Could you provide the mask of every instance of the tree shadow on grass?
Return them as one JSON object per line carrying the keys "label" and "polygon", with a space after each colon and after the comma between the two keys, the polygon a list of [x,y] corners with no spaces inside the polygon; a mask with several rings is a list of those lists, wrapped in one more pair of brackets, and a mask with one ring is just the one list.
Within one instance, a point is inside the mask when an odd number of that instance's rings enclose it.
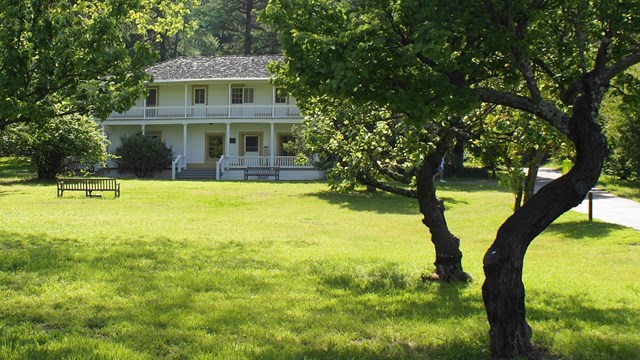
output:
{"label": "tree shadow on grass", "polygon": [[418,205],[415,199],[405,197],[380,191],[373,193],[365,191],[356,191],[348,193],[340,193],[327,190],[319,192],[307,194],[306,196],[317,198],[331,204],[335,205],[355,211],[372,212],[384,214],[405,214],[410,215],[418,213]]}
{"label": "tree shadow on grass", "polygon": [[[359,211],[382,213],[409,214],[414,214],[418,213],[418,205],[417,200],[382,191],[370,192],[363,190],[346,193],[340,193],[328,190],[307,194],[307,196],[314,197],[332,204],[338,205],[352,210]],[[493,181],[482,180],[478,181],[472,180],[468,181],[437,183],[437,190],[456,192],[479,192],[488,191],[493,192],[497,191],[508,192],[508,191],[500,187]],[[467,204],[467,202],[458,200],[449,196],[442,196],[437,193],[436,195],[444,201],[445,207],[460,204]]]}
{"label": "tree shadow on grass", "polygon": [[[241,328],[255,320],[256,312],[251,303],[241,298],[245,294],[273,296],[278,293],[271,278],[259,275],[274,267],[270,261],[252,257],[250,249],[240,244],[223,244],[185,251],[185,243],[166,238],[140,239],[121,238],[104,242],[73,240],[42,235],[25,235],[0,231],[0,248],[4,254],[0,261],[0,289],[10,289],[0,308],[3,320],[3,330],[16,334],[11,340],[11,348],[30,358],[52,357],[56,350],[45,352],[32,337],[47,342],[61,338],[94,339],[106,339],[116,349],[126,346],[151,358],[173,357],[190,358],[190,349],[185,344],[200,345],[198,338],[202,327],[212,332],[224,332],[231,323]],[[95,357],[81,348],[86,341],[81,340],[79,344],[65,343],[67,358]],[[240,296],[240,300],[231,307],[216,307],[216,301],[225,295]],[[197,330],[186,324],[200,317],[205,318]]]}
{"label": "tree shadow on grass", "polygon": [[[570,346],[566,347],[566,356],[570,358],[598,358],[605,355],[609,359],[637,359],[640,346],[640,341],[636,335],[640,329],[640,311],[636,304],[616,304],[615,307],[605,306],[600,307],[585,295],[569,295],[546,291],[542,292],[533,290],[528,293],[528,298],[536,298],[536,303],[527,307],[527,313],[532,322],[544,324],[545,328],[554,329],[554,333],[564,330],[571,333]],[[551,347],[554,341],[554,334],[539,334],[544,346]],[[534,335],[536,334],[534,323]]]}
{"label": "tree shadow on grass", "polygon": [[[341,207],[356,211],[369,212],[374,212],[384,214],[398,214],[411,215],[419,213],[419,207],[416,199],[403,197],[399,195],[391,194],[382,192],[370,193],[364,191],[354,192],[346,194],[327,191],[313,193],[308,195]],[[466,204],[469,202],[457,200],[451,197],[441,197],[445,204],[445,208],[449,208],[455,205],[462,204]]]}
{"label": "tree shadow on grass", "polygon": [[[481,298],[460,296],[469,285],[465,283],[458,284],[454,283],[423,282],[418,274],[408,272],[395,263],[367,264],[363,265],[337,264],[327,262],[321,265],[314,263],[312,272],[318,277],[319,284],[318,291],[344,303],[336,308],[354,308],[354,314],[363,314],[367,317],[409,319],[423,319],[429,323],[451,318],[461,318],[475,316],[482,312],[484,308]],[[371,307],[371,297],[376,298],[381,306]]]}
{"label": "tree shadow on grass", "polygon": [[600,222],[590,222],[586,221],[579,221],[557,222],[550,225],[544,232],[552,235],[564,237],[568,239],[594,239],[607,237],[611,233],[625,228],[625,227],[618,225]]}
{"label": "tree shadow on grass", "polygon": [[478,360],[489,359],[488,344],[483,344],[483,340],[476,336],[472,341],[457,339],[448,340],[442,344],[428,346],[409,340],[397,339],[381,344],[374,339],[361,338],[345,343],[309,344],[302,346],[292,347],[277,343],[258,353],[254,358],[262,360],[271,359],[328,359],[389,360],[408,360],[457,359],[469,359]]}
{"label": "tree shadow on grass", "polygon": [[6,186],[7,187],[15,185],[20,185],[36,187],[47,186],[52,186],[56,184],[56,180],[41,180],[34,178],[26,178],[12,177],[10,178],[0,178],[0,187]]}
{"label": "tree shadow on grass", "polygon": [[499,192],[510,193],[510,191],[503,186],[499,186],[496,180],[476,179],[468,179],[461,178],[449,180],[443,183],[439,182],[436,182],[436,191],[440,191],[467,192]]}

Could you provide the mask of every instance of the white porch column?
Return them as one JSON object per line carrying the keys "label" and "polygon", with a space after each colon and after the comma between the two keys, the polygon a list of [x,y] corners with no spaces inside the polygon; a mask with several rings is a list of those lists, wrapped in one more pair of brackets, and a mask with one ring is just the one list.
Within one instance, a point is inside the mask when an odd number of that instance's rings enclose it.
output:
{"label": "white porch column", "polygon": [[274,86],[272,86],[272,112],[271,116],[274,117],[275,115],[276,96],[276,87]]}
{"label": "white porch column", "polygon": [[183,161],[182,168],[185,169],[187,168],[187,124],[183,124],[183,155],[184,159]]}
{"label": "white porch column", "polygon": [[146,126],[147,125],[143,124],[141,126],[141,132],[143,136],[145,135],[146,131]]}
{"label": "white porch column", "polygon": [[231,83],[228,83],[228,117],[230,118],[232,114],[231,113],[232,95],[232,90]]}
{"label": "white porch column", "polygon": [[225,158],[228,158],[230,153],[229,151],[230,145],[230,138],[231,124],[230,122],[226,122],[225,142],[224,152]]}
{"label": "white porch column", "polygon": [[[185,84],[184,89],[184,117],[187,118],[188,112],[187,108],[188,106],[188,86],[189,85]],[[186,152],[185,153],[186,155]]]}
{"label": "white porch column", "polygon": [[274,157],[275,153],[274,149],[275,145],[275,124],[274,122],[270,122],[270,162],[271,166],[275,166]]}

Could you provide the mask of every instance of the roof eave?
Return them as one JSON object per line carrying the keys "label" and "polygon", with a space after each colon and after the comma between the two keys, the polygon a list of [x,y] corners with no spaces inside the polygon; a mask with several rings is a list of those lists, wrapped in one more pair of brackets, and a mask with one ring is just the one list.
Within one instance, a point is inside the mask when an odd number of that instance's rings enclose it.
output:
{"label": "roof eave", "polygon": [[213,78],[191,79],[180,79],[158,80],[154,80],[150,82],[150,84],[173,83],[180,83],[213,82],[223,82],[225,83],[255,81],[270,81],[270,78],[259,77],[261,78]]}

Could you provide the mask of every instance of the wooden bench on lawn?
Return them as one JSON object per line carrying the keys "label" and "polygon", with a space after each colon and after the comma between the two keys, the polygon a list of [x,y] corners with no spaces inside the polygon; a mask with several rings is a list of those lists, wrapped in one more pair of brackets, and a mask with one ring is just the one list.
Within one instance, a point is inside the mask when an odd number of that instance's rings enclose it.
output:
{"label": "wooden bench on lawn", "polygon": [[244,170],[244,180],[248,180],[249,176],[263,177],[274,176],[275,180],[279,180],[279,167],[246,167]]}
{"label": "wooden bench on lawn", "polygon": [[115,178],[62,178],[57,180],[57,196],[62,197],[65,191],[85,191],[85,195],[88,197],[92,196],[92,192],[97,191],[114,191],[115,197],[120,197],[120,185]]}

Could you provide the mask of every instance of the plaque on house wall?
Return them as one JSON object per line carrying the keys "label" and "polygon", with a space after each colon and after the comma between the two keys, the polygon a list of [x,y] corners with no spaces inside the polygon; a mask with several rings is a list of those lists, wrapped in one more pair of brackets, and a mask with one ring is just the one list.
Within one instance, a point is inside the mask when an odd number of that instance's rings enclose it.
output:
{"label": "plaque on house wall", "polygon": [[236,142],[236,138],[230,138],[229,141],[230,144],[235,144]]}

